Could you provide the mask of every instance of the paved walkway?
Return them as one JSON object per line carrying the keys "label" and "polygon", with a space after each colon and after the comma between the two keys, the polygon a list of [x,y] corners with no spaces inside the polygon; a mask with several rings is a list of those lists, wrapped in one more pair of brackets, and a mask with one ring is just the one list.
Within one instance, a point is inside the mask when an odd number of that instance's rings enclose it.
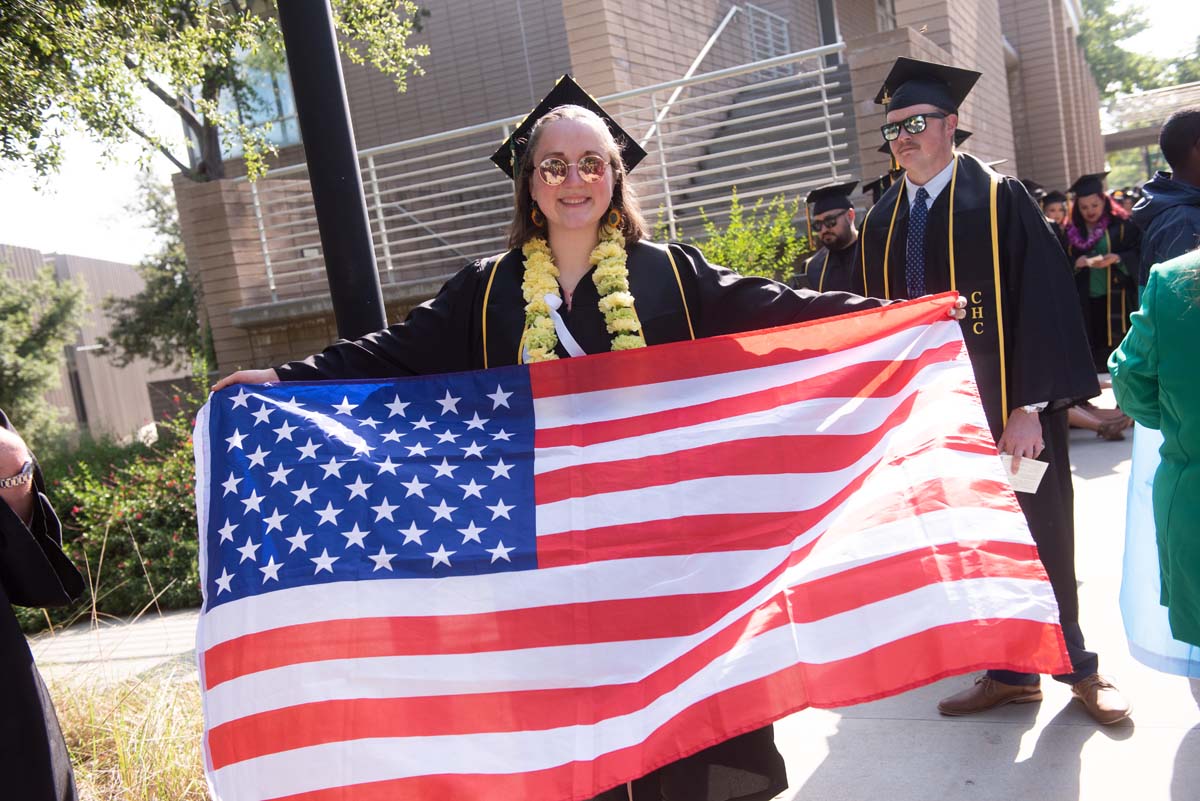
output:
{"label": "paved walkway", "polygon": [[[1108,728],[1095,726],[1064,685],[1044,681],[1045,700],[1039,705],[1011,706],[969,718],[943,718],[935,711],[936,700],[967,685],[969,677],[958,677],[896,697],[835,712],[809,710],[777,723],[777,738],[786,758],[792,788],[779,798],[812,801],[959,801],[1195,801],[1200,798],[1200,683],[1155,672],[1131,659],[1126,646],[1118,604],[1130,443],[1103,443],[1087,432],[1072,432],[1072,456],[1075,474],[1077,537],[1082,623],[1090,647],[1101,655],[1101,670],[1119,685],[1134,705],[1133,719]],[[123,678],[193,651],[196,612],[175,612],[127,624],[105,625],[93,631],[81,626],[51,637],[36,637],[33,646],[42,670],[52,677]]]}

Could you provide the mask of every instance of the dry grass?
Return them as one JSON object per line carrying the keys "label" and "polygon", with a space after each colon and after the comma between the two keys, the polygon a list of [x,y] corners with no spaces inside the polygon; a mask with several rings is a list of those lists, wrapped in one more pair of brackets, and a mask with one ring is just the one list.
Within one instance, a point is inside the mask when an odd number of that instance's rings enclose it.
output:
{"label": "dry grass", "polygon": [[71,754],[81,801],[202,801],[207,798],[200,751],[202,721],[196,672],[190,661],[175,660],[128,681],[112,684],[65,680],[56,682],[51,689],[62,728]]}

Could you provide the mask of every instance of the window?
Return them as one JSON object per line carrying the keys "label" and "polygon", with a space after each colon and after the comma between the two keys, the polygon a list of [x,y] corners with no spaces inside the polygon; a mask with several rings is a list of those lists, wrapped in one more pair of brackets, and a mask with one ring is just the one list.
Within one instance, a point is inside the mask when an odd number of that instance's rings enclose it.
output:
{"label": "window", "polygon": [[894,0],[875,0],[876,11],[877,29],[879,32],[896,29],[897,25],[895,6]]}
{"label": "window", "polygon": [[[277,147],[297,144],[301,141],[292,87],[285,59],[282,54],[271,53],[264,48],[257,53],[241,55],[239,67],[243,84],[242,90],[236,93],[228,89],[222,89],[219,108],[222,112],[235,114],[241,123],[252,129],[270,128],[265,138]],[[243,145],[236,131],[221,130],[221,156],[226,159],[238,157],[243,153]],[[199,153],[198,143],[192,141],[193,152]]]}

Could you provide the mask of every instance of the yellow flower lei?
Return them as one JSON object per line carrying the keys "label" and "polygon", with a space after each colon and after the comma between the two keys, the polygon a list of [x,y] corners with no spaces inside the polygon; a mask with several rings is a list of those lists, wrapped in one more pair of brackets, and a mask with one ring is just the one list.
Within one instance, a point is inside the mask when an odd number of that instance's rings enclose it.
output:
{"label": "yellow flower lei", "polygon": [[[598,307],[604,316],[608,333],[612,335],[611,351],[644,348],[646,344],[634,306],[634,296],[630,293],[624,236],[618,227],[602,225],[600,240],[589,256],[589,262],[597,267],[593,274],[593,281],[600,296]],[[528,354],[527,362],[548,361],[558,358],[555,349],[558,339],[550,313],[550,308],[544,300],[546,293],[561,297],[557,279],[560,274],[546,240],[540,237],[532,239],[521,248],[526,261],[522,285],[526,316],[523,341]]]}

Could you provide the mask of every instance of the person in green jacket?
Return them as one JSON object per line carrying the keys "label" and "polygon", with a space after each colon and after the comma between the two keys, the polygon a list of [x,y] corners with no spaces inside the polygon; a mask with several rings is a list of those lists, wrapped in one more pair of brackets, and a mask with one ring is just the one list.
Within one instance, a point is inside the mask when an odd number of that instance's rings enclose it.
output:
{"label": "person in green jacket", "polygon": [[1161,573],[1161,603],[1166,606],[1173,637],[1200,647],[1200,402],[1200,373],[1196,369],[1196,344],[1200,339],[1200,249],[1155,266],[1151,271],[1139,311],[1132,316],[1130,330],[1108,361],[1115,394],[1120,407],[1142,425],[1162,432],[1161,463],[1154,477],[1153,503]]}

